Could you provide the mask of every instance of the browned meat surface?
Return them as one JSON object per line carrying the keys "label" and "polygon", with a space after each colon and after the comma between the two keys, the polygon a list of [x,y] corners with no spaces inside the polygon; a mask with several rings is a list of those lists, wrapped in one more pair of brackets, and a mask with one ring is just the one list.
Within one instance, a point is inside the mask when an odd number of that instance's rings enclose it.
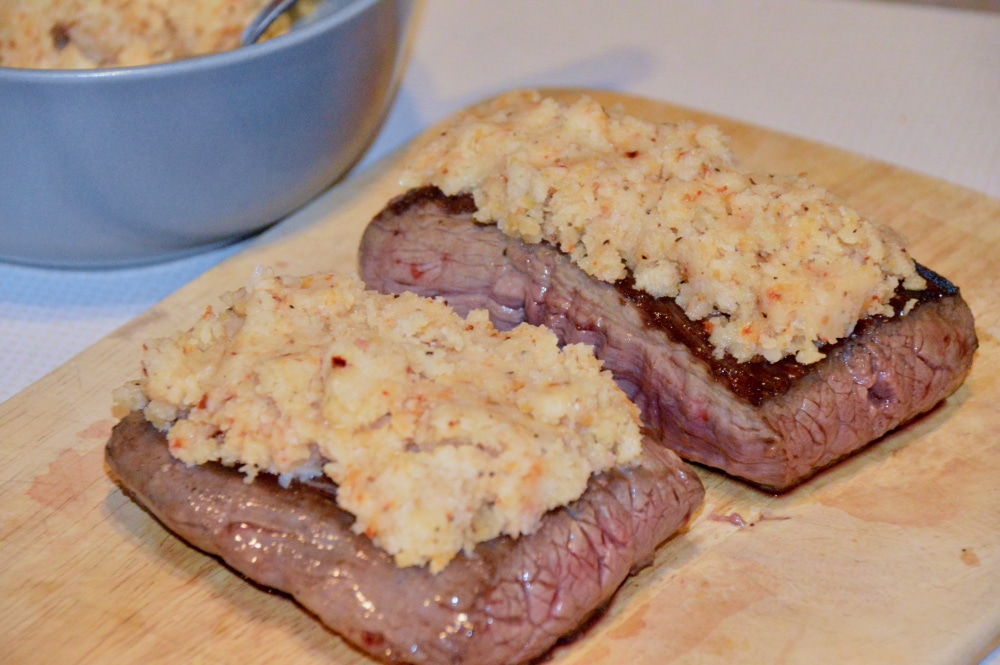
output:
{"label": "browned meat surface", "polygon": [[569,506],[549,513],[536,533],[516,540],[501,538],[479,546],[472,557],[460,556],[436,576],[421,568],[399,568],[366,538],[350,532],[351,516],[337,508],[332,499],[337,488],[329,483],[294,484],[285,490],[264,473],[249,485],[238,472],[214,463],[190,468],[169,455],[164,438],[135,412],[117,425],[105,451],[108,464],[126,490],[171,530],[198,549],[220,556],[233,568],[260,584],[287,592],[322,621],[360,649],[380,659],[396,662],[491,665],[519,663],[537,657],[603,607],[632,570],[651,561],[654,549],[683,525],[703,498],[703,489],[696,475],[669,450],[647,441],[640,466],[593,477],[584,496]]}
{"label": "browned meat surface", "polygon": [[497,327],[508,328],[525,321],[550,327],[566,342],[589,342],[631,398],[641,407],[645,423],[656,437],[687,459],[702,463],[769,489],[786,490],[938,404],[961,385],[971,366],[977,342],[972,313],[954,285],[924,269],[932,284],[925,293],[899,292],[897,305],[916,295],[920,303],[904,317],[870,319],[861,323],[850,338],[826,349],[826,359],[806,367],[791,361],[742,367],[731,361],[716,362],[704,349],[698,325],[688,321],[668,299],[655,300],[631,290],[627,283],[612,285],[589,278],[563,254],[549,245],[528,245],[505,236],[494,226],[473,223],[474,203],[467,197],[446,197],[434,189],[415,190],[391,202],[367,228],[360,251],[360,273],[370,288],[386,292],[412,291],[445,298],[457,311],[488,308]]}

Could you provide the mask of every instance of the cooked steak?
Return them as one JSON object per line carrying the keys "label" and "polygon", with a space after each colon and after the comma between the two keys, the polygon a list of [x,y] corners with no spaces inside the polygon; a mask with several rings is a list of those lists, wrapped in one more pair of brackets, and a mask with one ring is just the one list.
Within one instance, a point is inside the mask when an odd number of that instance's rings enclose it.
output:
{"label": "cooked steak", "polygon": [[475,205],[470,197],[446,197],[434,188],[416,189],[392,201],[367,228],[360,249],[360,273],[369,287],[385,292],[415,291],[423,295],[444,297],[458,312],[487,308],[498,328],[512,327],[523,321],[552,328],[564,343],[589,342],[623,389],[642,409],[644,422],[654,435],[689,460],[705,464],[769,489],[784,491],[934,406],[958,388],[969,371],[977,343],[972,314],[956,287],[927,269],[920,269],[930,285],[924,292],[899,291],[893,303],[899,309],[912,298],[917,304],[904,316],[863,320],[850,337],[824,349],[825,359],[806,366],[793,361],[740,363],[713,359],[702,325],[689,321],[670,299],[654,299],[633,289],[627,281],[611,285],[589,277],[556,248],[546,244],[527,244],[504,235],[494,226],[472,222]]}
{"label": "cooked steak", "polygon": [[640,465],[593,476],[584,495],[570,506],[547,513],[539,530],[515,540],[504,537],[479,545],[472,556],[460,555],[436,575],[418,567],[398,568],[390,556],[351,530],[352,517],[334,504],[336,486],[326,480],[281,487],[273,477],[263,473],[249,485],[241,472],[213,463],[190,467],[170,456],[164,437],[136,411],[117,424],[106,448],[107,462],[124,487],[168,528],[195,547],[218,556],[253,581],[289,593],[328,626],[370,655],[391,662],[471,664],[519,663],[537,657],[603,607],[631,571],[650,562],[655,548],[685,523],[704,495],[698,477],[668,449],[647,440]]}

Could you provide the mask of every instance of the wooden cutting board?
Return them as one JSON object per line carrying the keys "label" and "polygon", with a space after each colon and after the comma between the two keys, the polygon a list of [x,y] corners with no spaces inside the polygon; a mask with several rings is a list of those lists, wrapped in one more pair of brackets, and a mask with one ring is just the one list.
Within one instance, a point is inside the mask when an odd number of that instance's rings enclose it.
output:
{"label": "wooden cutting board", "polygon": [[[975,663],[1000,641],[1000,372],[1000,287],[995,266],[1000,255],[1000,202],[951,185],[821,145],[649,100],[592,92],[606,103],[620,102],[632,113],[657,121],[687,119],[721,124],[745,166],[777,173],[805,173],[870,216],[894,226],[910,237],[913,256],[958,283],[976,315],[981,344],[971,376],[960,390],[936,410],[787,495],[774,497],[702,469],[708,497],[689,530],[660,548],[654,564],[627,582],[601,621],[553,655],[556,663],[848,663]],[[102,448],[113,424],[110,391],[137,374],[141,341],[188,325],[223,292],[241,286],[259,264],[284,272],[355,271],[357,242],[367,221],[396,192],[400,154],[332,190],[241,253],[191,283],[0,407],[0,663],[369,663],[285,597],[251,586],[214,560],[182,544],[124,496],[106,474]],[[568,99],[578,92],[555,91]]]}

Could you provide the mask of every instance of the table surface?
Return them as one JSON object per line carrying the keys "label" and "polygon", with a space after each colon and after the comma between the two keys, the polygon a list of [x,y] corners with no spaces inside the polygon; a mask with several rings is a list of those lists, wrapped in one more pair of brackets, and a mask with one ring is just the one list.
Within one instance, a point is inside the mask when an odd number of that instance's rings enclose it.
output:
{"label": "table surface", "polygon": [[[1000,2],[883,2],[867,0],[694,0],[687,2],[514,0],[449,2],[429,0],[422,7],[407,68],[398,96],[377,140],[347,180],[351,180],[436,121],[475,101],[512,87],[567,86],[613,89],[716,113],[853,151],[1000,198],[1000,45]],[[246,242],[167,263],[105,271],[78,271],[0,264],[0,402],[10,397],[224,259],[243,249]]]}

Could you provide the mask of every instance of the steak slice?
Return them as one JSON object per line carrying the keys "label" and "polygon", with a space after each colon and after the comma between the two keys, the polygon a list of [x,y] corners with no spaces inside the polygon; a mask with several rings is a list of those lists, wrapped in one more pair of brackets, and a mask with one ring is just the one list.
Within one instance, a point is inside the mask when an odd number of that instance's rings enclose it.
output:
{"label": "steak slice", "polygon": [[360,249],[360,274],[369,287],[384,292],[414,291],[427,296],[441,296],[462,315],[474,308],[487,308],[499,329],[525,322],[550,327],[564,343],[590,343],[626,393],[642,410],[644,423],[658,439],[689,460],[708,465],[770,490],[785,491],[939,403],[960,386],[970,369],[977,341],[972,314],[956,287],[927,269],[920,268],[930,284],[925,292],[898,292],[894,304],[899,307],[912,298],[918,302],[906,316],[871,318],[860,323],[850,337],[824,349],[828,357],[815,364],[801,365],[791,359],[775,363],[740,363],[713,360],[702,326],[687,319],[671,299],[655,299],[631,289],[628,282],[611,285],[587,276],[564,254],[548,244],[530,245],[502,234],[496,227],[473,222],[475,206],[470,197],[447,197],[434,188],[415,189],[393,200],[367,227]]}
{"label": "steak slice", "polygon": [[696,474],[672,452],[647,439],[639,465],[593,476],[584,495],[570,506],[547,513],[539,530],[520,539],[500,538],[479,545],[472,556],[459,555],[435,576],[418,567],[400,568],[366,537],[351,532],[352,517],[334,504],[336,486],[325,481],[281,487],[272,475],[262,474],[249,485],[241,472],[213,463],[190,467],[170,456],[164,437],[136,411],[117,424],[106,447],[106,461],[125,489],[168,528],[194,547],[218,556],[236,570],[260,584],[286,592],[358,648],[384,661],[445,664],[513,664],[535,658],[605,605],[630,572],[650,562],[655,548],[684,525],[703,498],[704,490]]}

